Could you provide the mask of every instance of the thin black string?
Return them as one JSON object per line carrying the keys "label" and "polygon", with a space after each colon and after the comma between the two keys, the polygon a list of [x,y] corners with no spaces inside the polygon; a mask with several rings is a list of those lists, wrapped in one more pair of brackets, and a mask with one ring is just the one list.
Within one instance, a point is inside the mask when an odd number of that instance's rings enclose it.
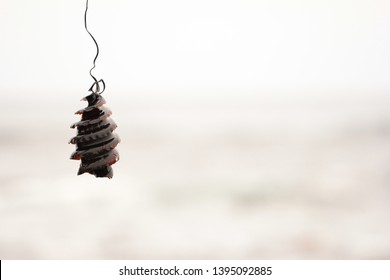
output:
{"label": "thin black string", "polygon": [[[88,2],[90,1],[86,0],[86,7],[84,16],[84,20],[85,28],[86,30],[93,40],[96,46],[97,53],[93,61],[93,66],[90,70],[89,73],[92,78],[93,78],[94,82],[89,90],[90,91],[94,93],[101,94],[105,89],[105,84],[103,80],[104,79],[102,79],[98,81],[92,73],[92,71],[96,66],[96,61],[98,57],[99,53],[99,47],[97,42],[94,37],[90,32],[88,29],[87,24],[87,20]],[[101,82],[103,86],[102,90],[100,90],[100,86],[99,83]]]}

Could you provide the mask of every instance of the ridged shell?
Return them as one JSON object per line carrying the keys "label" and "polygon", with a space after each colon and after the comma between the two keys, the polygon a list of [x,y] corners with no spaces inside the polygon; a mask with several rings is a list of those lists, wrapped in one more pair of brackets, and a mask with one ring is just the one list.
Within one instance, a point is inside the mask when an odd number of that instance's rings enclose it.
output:
{"label": "ridged shell", "polygon": [[78,110],[75,114],[82,114],[81,121],[74,123],[70,128],[77,128],[77,135],[70,140],[69,143],[76,144],[76,151],[72,154],[70,158],[76,160],[81,160],[80,169],[79,167],[78,175],[85,173],[89,173],[97,177],[104,177],[113,178],[113,171],[111,165],[116,163],[119,159],[119,154],[115,148],[120,141],[120,139],[117,134],[113,133],[117,126],[113,120],[109,118],[112,114],[111,110],[104,106],[105,102],[104,98],[98,93],[93,93],[81,100],[88,101],[88,107]]}

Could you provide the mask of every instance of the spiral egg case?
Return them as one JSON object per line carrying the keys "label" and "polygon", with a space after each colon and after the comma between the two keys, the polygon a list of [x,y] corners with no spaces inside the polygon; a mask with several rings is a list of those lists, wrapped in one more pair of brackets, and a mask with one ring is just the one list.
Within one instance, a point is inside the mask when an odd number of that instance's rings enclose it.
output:
{"label": "spiral egg case", "polygon": [[76,145],[76,151],[72,154],[70,158],[76,160],[82,160],[78,171],[78,175],[85,173],[89,173],[97,177],[104,177],[113,178],[113,171],[111,165],[115,164],[119,159],[119,155],[116,149],[115,149],[120,141],[120,139],[117,134],[113,133],[117,126],[113,120],[110,117],[112,113],[111,110],[104,106],[105,101],[101,94],[94,92],[82,99],[82,101],[88,101],[88,107],[78,110],[75,114],[81,115],[81,121],[73,124],[70,128],[77,128],[77,135],[68,142]]}

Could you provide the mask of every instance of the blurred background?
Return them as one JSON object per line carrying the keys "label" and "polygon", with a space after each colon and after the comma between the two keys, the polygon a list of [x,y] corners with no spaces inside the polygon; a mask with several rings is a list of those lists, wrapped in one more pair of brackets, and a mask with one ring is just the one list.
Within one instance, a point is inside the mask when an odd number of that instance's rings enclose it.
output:
{"label": "blurred background", "polygon": [[88,174],[77,176],[79,162],[68,160],[75,147],[67,143],[77,132],[69,126],[80,119],[73,112],[87,105],[80,101],[93,82],[88,73],[97,50],[83,25],[85,0],[0,1],[0,94],[2,105],[0,112],[0,259],[390,259],[390,52],[390,1],[380,0],[293,0],[259,1],[239,0],[156,1],[90,0],[87,25],[101,47],[94,75],[105,80],[107,87],[104,96],[118,126],[120,161],[114,165],[114,179],[98,179]]}

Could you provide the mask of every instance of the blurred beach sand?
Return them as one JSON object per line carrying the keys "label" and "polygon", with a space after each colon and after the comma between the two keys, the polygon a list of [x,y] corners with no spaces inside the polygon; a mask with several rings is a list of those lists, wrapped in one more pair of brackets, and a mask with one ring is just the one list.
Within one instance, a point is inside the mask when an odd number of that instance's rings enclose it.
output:
{"label": "blurred beach sand", "polygon": [[120,99],[121,94],[105,93],[107,104],[112,110],[122,141],[118,147],[121,159],[114,167],[114,179],[97,179],[90,175],[76,176],[79,162],[68,160],[75,147],[66,143],[76,132],[68,127],[79,118],[71,114],[86,105],[67,95],[52,96],[41,102],[39,96],[4,94],[3,102],[0,144],[2,159],[0,167],[0,259],[334,259],[390,259],[390,110],[390,96],[383,94],[266,94],[256,93],[245,95],[236,93],[186,98],[178,94],[140,94]]}

